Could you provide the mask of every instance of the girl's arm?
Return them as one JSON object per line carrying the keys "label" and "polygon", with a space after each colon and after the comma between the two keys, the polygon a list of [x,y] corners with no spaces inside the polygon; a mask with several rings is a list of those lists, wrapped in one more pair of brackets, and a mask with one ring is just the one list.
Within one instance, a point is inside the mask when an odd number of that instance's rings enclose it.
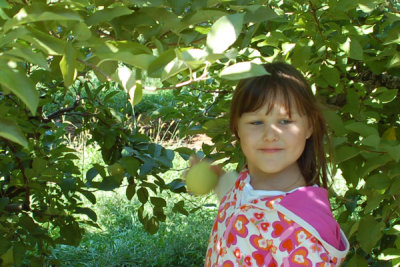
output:
{"label": "girl's arm", "polygon": [[214,189],[215,194],[217,195],[219,200],[221,200],[226,193],[233,187],[238,177],[238,173],[235,171],[230,171],[223,173],[219,178],[218,183]]}

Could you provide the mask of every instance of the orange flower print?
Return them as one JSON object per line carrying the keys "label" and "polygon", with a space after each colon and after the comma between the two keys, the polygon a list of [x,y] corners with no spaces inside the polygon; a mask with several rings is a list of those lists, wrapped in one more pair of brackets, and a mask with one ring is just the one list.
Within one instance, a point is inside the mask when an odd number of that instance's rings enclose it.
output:
{"label": "orange flower print", "polygon": [[232,261],[229,260],[225,261],[222,265],[222,267],[234,267],[234,265]]}
{"label": "orange flower print", "polygon": [[250,266],[248,267],[252,266],[252,260],[250,256],[246,256],[244,260],[244,264],[245,262],[246,266]]}
{"label": "orange flower print", "polygon": [[226,255],[227,254],[227,250],[224,246],[223,249],[222,247],[219,253],[220,256],[222,257]]}
{"label": "orange flower print", "polygon": [[226,203],[223,207],[219,209],[217,216],[217,221],[221,223],[222,222],[225,220],[226,216],[226,212],[228,208],[233,204],[230,203]]}
{"label": "orange flower print", "polygon": [[260,235],[252,235],[250,238],[250,242],[252,246],[256,249],[256,251],[252,253],[252,255],[256,262],[257,266],[277,266],[277,263],[271,254],[275,254],[277,250],[276,246],[273,245],[273,240],[268,240],[264,238]]}
{"label": "orange flower print", "polygon": [[304,242],[312,236],[309,232],[303,229],[296,232],[296,238],[299,244],[300,243]]}
{"label": "orange flower print", "polygon": [[274,238],[278,238],[281,240],[280,245],[279,247],[280,251],[286,251],[290,254],[293,250],[298,244],[297,238],[296,237],[296,233],[300,230],[302,229],[299,225],[294,223],[294,222],[289,220],[289,221],[284,217],[282,213],[278,213],[278,214],[280,221],[276,221],[272,224],[273,228],[273,231],[271,235]]}
{"label": "orange flower print", "polygon": [[253,214],[254,216],[257,220],[261,220],[264,216],[264,213],[263,212],[259,212],[259,213],[256,212]]}
{"label": "orange flower print", "polygon": [[291,253],[287,259],[289,260],[289,265],[287,266],[293,267],[310,266],[312,265],[311,261],[307,258],[308,254],[307,248],[301,247],[299,248],[298,248]]}
{"label": "orange flower print", "polygon": [[211,267],[211,261],[212,249],[210,248],[207,253],[207,255],[205,261],[205,267]]}
{"label": "orange flower print", "polygon": [[242,258],[241,257],[241,252],[239,248],[236,248],[234,252],[235,257],[238,259]]}
{"label": "orange flower print", "polygon": [[266,222],[263,222],[259,224],[259,229],[260,227],[262,231],[267,232],[270,225],[270,224]]}
{"label": "orange flower print", "polygon": [[228,223],[226,229],[227,229],[224,235],[224,239],[227,240],[227,246],[229,247],[232,245],[236,245],[237,241],[237,236],[244,238],[248,235],[248,230],[246,226],[249,222],[249,220],[243,215],[239,215],[231,218]]}

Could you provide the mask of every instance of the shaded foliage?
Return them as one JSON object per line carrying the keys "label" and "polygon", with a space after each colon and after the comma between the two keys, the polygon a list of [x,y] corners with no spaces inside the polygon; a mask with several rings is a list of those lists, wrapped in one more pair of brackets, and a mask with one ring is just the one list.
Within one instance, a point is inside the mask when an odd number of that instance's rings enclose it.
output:
{"label": "shaded foliage", "polygon": [[[83,205],[83,197],[95,204],[94,190],[113,190],[124,182],[128,184],[126,194],[129,200],[136,194],[142,204],[137,211],[137,216],[148,232],[155,233],[165,218],[165,200],[157,196],[164,190],[185,194],[185,189],[180,179],[167,185],[159,175],[172,167],[172,160],[177,153],[186,159],[192,151],[186,148],[166,149],[138,132],[135,105],[140,102],[144,90],[172,89],[177,99],[175,113],[167,112],[168,106],[160,107],[159,114],[171,114],[180,121],[186,135],[204,133],[211,137],[215,146],[203,145],[203,152],[213,159],[242,165],[244,160],[228,129],[227,113],[232,90],[237,79],[265,74],[258,64],[279,60],[289,62],[298,68],[308,77],[317,96],[326,107],[325,112],[332,135],[334,170],[340,170],[346,182],[346,188],[339,194],[332,193],[339,220],[351,243],[348,266],[358,266],[390,264],[387,259],[395,265],[400,263],[399,192],[400,187],[399,98],[400,55],[399,48],[400,17],[398,0],[371,0],[247,1],[238,0],[226,1],[209,0],[101,1],[80,0],[70,1],[10,1],[0,2],[0,254],[4,265],[9,263],[22,264],[24,257],[33,265],[42,265],[45,256],[55,244],[79,245],[82,235],[82,224],[96,225],[96,213]],[[68,145],[69,123],[79,126],[76,131],[90,135],[90,142],[99,144],[105,165],[95,164],[85,173],[76,165],[77,149]],[[118,109],[108,104],[119,90],[125,92]],[[187,214],[184,203],[177,202],[173,211]],[[159,88],[149,88],[153,78]],[[69,103],[59,100],[70,95]]]}

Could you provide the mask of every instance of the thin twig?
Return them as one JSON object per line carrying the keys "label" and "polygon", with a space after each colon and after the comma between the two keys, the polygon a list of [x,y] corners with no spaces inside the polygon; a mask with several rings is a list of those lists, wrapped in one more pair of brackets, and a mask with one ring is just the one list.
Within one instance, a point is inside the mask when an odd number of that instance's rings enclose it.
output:
{"label": "thin twig", "polygon": [[[316,9],[313,4],[311,0],[309,0],[310,8],[311,8],[313,17],[315,22],[317,26],[317,29],[322,38],[326,43],[326,39],[322,32],[321,26],[316,14]],[[326,60],[330,57],[328,55],[327,46],[325,46],[325,58]]]}

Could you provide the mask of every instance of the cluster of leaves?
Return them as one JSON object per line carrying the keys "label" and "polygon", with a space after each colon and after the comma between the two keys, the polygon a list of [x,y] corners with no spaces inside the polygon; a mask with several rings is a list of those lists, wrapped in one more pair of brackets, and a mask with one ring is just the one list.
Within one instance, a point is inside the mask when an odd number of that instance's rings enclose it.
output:
{"label": "cluster of leaves", "polygon": [[[232,89],[237,79],[266,74],[259,64],[279,60],[292,63],[308,77],[316,94],[327,108],[325,112],[332,134],[335,167],[341,170],[348,190],[333,198],[340,211],[339,220],[351,242],[349,266],[379,265],[384,260],[392,260],[393,265],[400,264],[400,231],[398,217],[400,179],[399,119],[400,101],[398,95],[400,68],[399,36],[400,28],[399,2],[395,0],[300,0],[205,1],[199,0],[110,1],[106,0],[38,1],[9,0],[0,4],[0,252],[4,264],[11,261],[21,265],[26,251],[34,251],[37,256],[30,256],[30,263],[40,265],[50,246],[56,243],[75,245],[80,242],[84,222],[95,226],[96,214],[82,204],[82,197],[96,202],[92,190],[112,190],[127,181],[126,194],[129,200],[136,194],[143,205],[138,210],[138,217],[149,232],[155,232],[165,217],[163,210],[167,203],[157,195],[164,189],[180,193],[186,192],[179,180],[167,186],[159,174],[169,169],[176,152],[186,158],[192,151],[183,147],[172,151],[152,142],[137,131],[134,107],[141,99],[146,85],[147,77],[157,79],[164,89],[173,89],[178,101],[176,115],[183,125],[188,125],[187,134],[205,133],[211,137],[216,146],[203,145],[203,152],[210,157],[242,165],[244,160],[228,129],[227,115]],[[68,129],[66,121],[79,125],[78,130],[92,137],[90,141],[99,144],[106,167],[95,163],[84,175],[76,163],[76,149],[67,146],[66,136]],[[116,84],[125,94],[124,102],[118,111],[107,104],[118,92],[112,89]],[[55,98],[72,92],[76,99],[67,106],[61,106]],[[175,204],[175,211],[187,214],[183,201]],[[55,112],[49,112],[49,105],[59,107]]]}

